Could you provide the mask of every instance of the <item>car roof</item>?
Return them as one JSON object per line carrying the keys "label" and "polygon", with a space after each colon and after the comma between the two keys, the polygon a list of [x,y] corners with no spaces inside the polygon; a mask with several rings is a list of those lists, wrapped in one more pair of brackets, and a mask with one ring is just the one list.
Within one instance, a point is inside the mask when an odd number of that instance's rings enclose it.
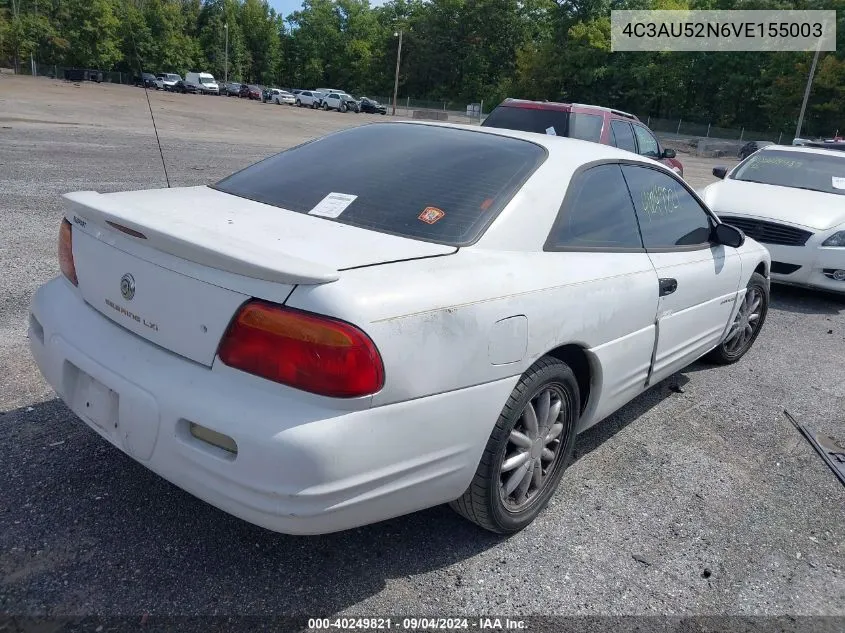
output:
{"label": "car roof", "polygon": [[819,154],[838,157],[842,158],[845,157],[843,153],[845,150],[845,143],[842,143],[843,148],[839,149],[831,147],[820,147],[804,145],[798,146],[770,145],[759,149],[758,152],[764,152],[769,153],[782,151]]}
{"label": "car roof", "polygon": [[531,109],[564,111],[569,112],[574,107],[591,109],[609,113],[634,120],[639,121],[637,116],[617,109],[591,104],[554,102],[529,100],[510,98],[506,98],[499,106]]}

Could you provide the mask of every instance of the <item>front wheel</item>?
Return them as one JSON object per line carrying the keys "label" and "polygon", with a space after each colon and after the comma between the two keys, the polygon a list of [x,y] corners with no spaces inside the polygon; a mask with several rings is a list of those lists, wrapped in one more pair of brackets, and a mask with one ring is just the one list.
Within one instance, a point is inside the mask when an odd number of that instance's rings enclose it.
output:
{"label": "front wheel", "polygon": [[325,111],[328,111],[329,108],[327,103],[324,102],[322,105],[322,109]]}
{"label": "front wheel", "polygon": [[755,272],[751,277],[747,286],[745,295],[737,311],[734,319],[723,342],[705,357],[709,361],[719,364],[732,364],[741,359],[751,348],[761,330],[766,318],[769,302],[769,283],[763,276]]}
{"label": "front wheel", "polygon": [[297,99],[295,104],[297,107],[301,107],[302,105],[300,100],[298,99]]}
{"label": "front wheel", "polygon": [[469,520],[490,531],[501,534],[512,534],[529,525],[545,507],[557,488],[561,477],[572,456],[580,407],[580,395],[576,379],[570,367],[558,359],[547,356],[540,359],[526,371],[512,392],[492,431],[473,479],[465,493],[450,504],[453,509]]}
{"label": "front wheel", "polygon": [[343,103],[339,106],[338,111],[343,113],[347,112],[348,108],[346,104],[344,103]]}

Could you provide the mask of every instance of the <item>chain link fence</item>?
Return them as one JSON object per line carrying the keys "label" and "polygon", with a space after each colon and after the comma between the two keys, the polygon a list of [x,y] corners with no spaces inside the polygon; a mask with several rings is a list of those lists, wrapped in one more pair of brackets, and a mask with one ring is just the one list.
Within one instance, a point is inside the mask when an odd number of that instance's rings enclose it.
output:
{"label": "chain link fence", "polygon": [[[436,120],[467,124],[479,124],[484,118],[484,105],[482,100],[476,103],[468,103],[446,100],[419,100],[407,96],[396,98],[396,116],[413,119]],[[371,97],[386,106],[389,114],[393,112],[393,97],[386,97],[373,96]]]}
{"label": "chain link fence", "polygon": [[761,131],[743,127],[737,128],[727,128],[715,126],[708,123],[698,123],[690,121],[685,121],[681,118],[673,119],[658,118],[638,115],[641,120],[655,132],[682,137],[695,137],[707,139],[724,140],[741,142],[754,141],[768,141],[780,143],[792,144],[792,133],[780,131]]}
{"label": "chain link fence", "polygon": [[25,76],[34,76],[73,81],[91,81],[101,83],[113,83],[127,85],[132,85],[137,74],[117,71],[104,71],[87,68],[76,68],[44,64],[21,63],[18,74]]}

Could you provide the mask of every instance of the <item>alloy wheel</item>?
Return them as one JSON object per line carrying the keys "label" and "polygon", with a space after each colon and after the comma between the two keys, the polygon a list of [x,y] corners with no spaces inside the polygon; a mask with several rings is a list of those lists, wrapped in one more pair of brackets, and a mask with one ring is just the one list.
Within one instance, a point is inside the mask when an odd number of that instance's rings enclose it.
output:
{"label": "alloy wheel", "polygon": [[732,355],[737,354],[744,350],[752,341],[755,333],[760,326],[763,307],[763,295],[761,290],[755,286],[750,286],[747,291],[743,301],[732,324],[724,343],[725,351]]}
{"label": "alloy wheel", "polygon": [[511,431],[499,468],[499,493],[505,508],[511,512],[519,512],[531,503],[545,488],[560,460],[565,423],[571,413],[569,401],[560,385],[552,384],[544,387],[529,400]]}

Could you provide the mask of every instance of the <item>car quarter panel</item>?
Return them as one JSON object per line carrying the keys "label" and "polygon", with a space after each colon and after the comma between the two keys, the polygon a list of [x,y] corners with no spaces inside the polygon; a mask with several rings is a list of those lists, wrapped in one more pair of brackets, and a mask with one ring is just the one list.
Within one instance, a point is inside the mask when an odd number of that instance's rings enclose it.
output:
{"label": "car quarter panel", "polygon": [[[657,301],[657,278],[646,253],[497,252],[471,247],[449,256],[344,271],[339,281],[321,286],[299,286],[285,305],[343,318],[363,328],[371,336],[384,359],[386,386],[372,398],[375,407],[433,394],[447,392],[522,374],[538,358],[561,345],[576,344],[589,352],[593,367],[592,404],[583,417],[585,427],[636,395],[644,386],[654,340],[653,327]],[[496,324],[513,316],[525,316],[525,344],[509,347],[525,349],[520,358],[498,365],[491,361],[490,348],[493,337],[502,335]],[[501,407],[509,394],[502,394]]]}

